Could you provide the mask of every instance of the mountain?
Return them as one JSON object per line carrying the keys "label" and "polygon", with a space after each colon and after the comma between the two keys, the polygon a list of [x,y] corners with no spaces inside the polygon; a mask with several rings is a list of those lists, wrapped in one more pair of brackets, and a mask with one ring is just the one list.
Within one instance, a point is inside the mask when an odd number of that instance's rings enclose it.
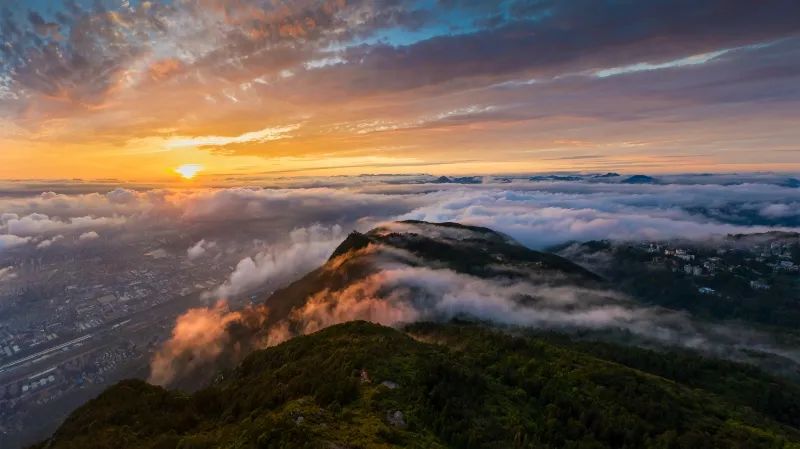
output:
{"label": "mountain", "polygon": [[[275,291],[260,306],[213,318],[226,322],[224,333],[215,339],[212,354],[192,344],[172,345],[153,370],[165,375],[156,375],[151,379],[160,384],[194,390],[210,382],[219,368],[233,368],[250,349],[262,346],[264,341],[274,344],[293,336],[310,333],[330,325],[352,320],[364,320],[394,326],[417,321],[447,321],[455,318],[476,317],[514,325],[532,323],[545,316],[554,321],[554,326],[568,325],[577,312],[588,314],[595,305],[612,306],[623,301],[607,294],[608,286],[602,278],[580,266],[554,254],[528,249],[507,236],[486,228],[452,223],[432,223],[409,220],[385,224],[366,233],[352,232],[335,250],[323,265],[283,288]],[[188,328],[203,324],[185,323]],[[578,294],[582,304],[576,304]]]}
{"label": "mountain", "polygon": [[483,178],[479,176],[452,177],[441,176],[430,182],[435,183],[442,183],[465,184],[480,184],[483,182]]}
{"label": "mountain", "polygon": [[584,179],[584,178],[580,176],[566,175],[541,175],[537,176],[533,176],[528,179],[531,181],[563,181],[567,182],[572,181],[580,181]]}
{"label": "mountain", "polygon": [[502,278],[516,280],[544,277],[557,284],[599,285],[604,282],[602,278],[577,264],[554,254],[532,250],[521,245],[509,237],[487,228],[451,223],[431,223],[413,220],[406,220],[385,225],[364,233],[353,232],[337,247],[326,264],[284,288],[273,293],[265,302],[271,312],[266,324],[270,324],[290,316],[293,309],[303,306],[308,298],[323,291],[340,291],[374,274],[384,271],[389,266],[434,267],[484,279]]}
{"label": "mountain", "polygon": [[[752,369],[696,357],[648,357],[644,350],[625,355],[625,350],[612,346],[596,348],[523,335],[514,336],[477,325],[418,324],[401,331],[364,322],[352,322],[328,328],[249,355],[238,368],[219,377],[215,384],[193,394],[170,391],[135,380],[121,382],[73,413],[52,438],[34,449],[151,448],[512,448],[535,447],[572,448],[722,448],[797,448],[800,443],[800,388],[768,377]],[[608,353],[619,361],[603,360]]]}
{"label": "mountain", "polygon": [[[561,253],[605,275],[608,280],[559,255],[528,249],[507,236],[486,228],[452,223],[431,223],[412,220],[388,223],[365,233],[351,232],[322,266],[269,296],[260,307],[234,312],[202,311],[201,315],[225,324],[205,346],[192,343],[194,337],[175,336],[153,360],[151,381],[194,391],[211,381],[219,369],[232,369],[249,351],[350,320],[364,320],[394,327],[421,321],[447,322],[456,319],[477,320],[510,327],[524,327],[575,333],[591,338],[659,348],[687,346],[701,350],[708,355],[755,364],[783,377],[800,378],[800,358],[795,341],[725,323],[707,323],[673,309],[684,309],[689,297],[701,318],[737,316],[700,314],[703,305],[725,308],[729,301],[715,300],[698,289],[707,285],[686,284],[673,270],[651,271],[646,248],[630,263],[605,262],[602,257],[590,264],[577,252]],[[586,244],[585,248],[597,247],[597,256],[606,256],[613,246]],[[205,323],[182,322],[181,328],[192,329]],[[630,283],[624,274],[626,269],[636,280]],[[795,309],[781,304],[776,310],[785,311]],[[791,322],[792,314],[786,314],[784,321]]]}
{"label": "mountain", "polygon": [[657,182],[655,178],[645,175],[633,175],[621,181],[621,183],[628,184],[653,184]]}
{"label": "mountain", "polygon": [[796,178],[788,178],[778,184],[784,187],[796,188],[800,188],[800,181]]}
{"label": "mountain", "polygon": [[[666,335],[669,342],[688,341],[714,346],[713,335],[701,335],[683,314],[642,307],[616,291],[616,285],[561,256],[528,249],[507,236],[483,227],[411,220],[386,224],[365,233],[351,232],[322,266],[269,296],[264,305],[241,311],[207,310],[202,319],[225,322],[223,333],[194,347],[186,338],[157,357],[172,376],[159,381],[188,390],[170,390],[133,379],[119,383],[73,413],[53,436],[35,449],[83,448],[343,448],[703,448],[800,448],[800,385],[764,373],[754,366],[713,359],[697,352],[659,347],[659,351],[590,340],[595,333],[608,331],[628,335],[628,340]],[[765,345],[738,348],[760,358]]]}
{"label": "mountain", "polygon": [[800,312],[800,233],[772,231],[764,233],[736,234],[710,241],[684,241],[624,242],[592,241],[560,245],[550,249],[602,275],[618,289],[627,293],[641,302],[689,311],[696,317],[718,320],[738,320],[754,325],[765,325],[781,329],[781,333],[796,333]]}

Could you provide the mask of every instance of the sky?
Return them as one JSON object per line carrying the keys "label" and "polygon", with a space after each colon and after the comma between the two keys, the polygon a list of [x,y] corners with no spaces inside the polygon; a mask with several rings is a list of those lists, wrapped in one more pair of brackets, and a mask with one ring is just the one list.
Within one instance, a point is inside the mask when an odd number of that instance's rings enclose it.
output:
{"label": "sky", "polygon": [[291,175],[327,175],[373,173],[493,174],[559,171],[642,173],[731,172],[800,172],[800,2],[793,0],[651,0],[517,0],[492,2],[464,0],[174,0],[170,1],[104,0],[0,0],[0,179],[114,179],[132,182],[171,182],[196,173],[195,182]]}

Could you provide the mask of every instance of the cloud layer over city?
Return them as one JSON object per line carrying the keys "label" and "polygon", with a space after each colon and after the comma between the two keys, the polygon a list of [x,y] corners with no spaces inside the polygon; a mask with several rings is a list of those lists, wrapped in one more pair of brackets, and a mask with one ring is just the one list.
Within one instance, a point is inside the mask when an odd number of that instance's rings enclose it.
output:
{"label": "cloud layer over city", "polygon": [[[0,286],[17,281],[36,260],[65,260],[96,255],[119,264],[136,263],[127,269],[147,272],[149,264],[165,263],[193,280],[174,287],[190,297],[190,311],[178,318],[171,336],[153,358],[152,381],[167,384],[187,373],[204,372],[218,363],[232,365],[254,348],[276,343],[294,335],[352,319],[366,319],[394,326],[416,320],[445,319],[466,315],[506,324],[549,329],[624,330],[642,338],[721,353],[737,348],[763,350],[793,360],[797,355],[778,348],[764,335],[744,333],[726,326],[701,326],[684,314],[639,305],[615,291],[590,287],[556,285],[544,278],[513,282],[503,277],[484,279],[424,264],[385,262],[380,271],[340,290],[318,291],[307,303],[264,333],[263,324],[270,319],[270,308],[260,301],[324,263],[352,229],[364,232],[394,220],[448,221],[487,227],[506,234],[527,247],[541,250],[565,243],[607,239],[616,241],[689,240],[705,244],[729,234],[800,230],[800,190],[797,179],[782,174],[625,176],[604,173],[579,175],[487,176],[483,177],[385,176],[275,179],[275,187],[233,187],[182,189],[140,186],[118,187],[113,183],[60,182],[4,185],[0,206],[0,254],[15,264],[1,268]],[[536,302],[520,302],[519,297],[536,297]]]}
{"label": "cloud layer over city", "polygon": [[66,194],[47,192],[36,195],[9,190],[1,201],[0,229],[5,249],[49,250],[74,243],[75,239],[103,237],[123,241],[144,230],[191,231],[199,237],[182,251],[189,260],[226,250],[221,244],[239,239],[281,243],[289,246],[323,233],[325,240],[335,241],[352,229],[366,230],[386,220],[417,219],[436,222],[451,221],[486,226],[505,233],[535,249],[562,243],[598,239],[664,239],[677,238],[704,239],[714,235],[800,228],[800,188],[785,186],[792,179],[779,175],[706,176],[702,184],[694,176],[666,178],[650,184],[627,184],[619,182],[598,182],[592,175],[577,181],[530,180],[487,177],[475,184],[442,183],[433,178],[391,177],[379,179],[345,178],[294,180],[296,184],[281,188],[229,188],[185,190],[108,188],[102,193]]}

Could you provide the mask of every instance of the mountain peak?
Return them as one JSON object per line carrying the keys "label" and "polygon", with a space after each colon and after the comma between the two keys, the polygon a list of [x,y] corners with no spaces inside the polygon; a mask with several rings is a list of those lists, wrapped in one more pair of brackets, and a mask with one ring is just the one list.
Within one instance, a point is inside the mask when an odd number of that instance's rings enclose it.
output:
{"label": "mountain peak", "polygon": [[371,241],[371,239],[365,235],[356,231],[352,231],[339,245],[330,256],[329,261],[347,253],[366,247]]}

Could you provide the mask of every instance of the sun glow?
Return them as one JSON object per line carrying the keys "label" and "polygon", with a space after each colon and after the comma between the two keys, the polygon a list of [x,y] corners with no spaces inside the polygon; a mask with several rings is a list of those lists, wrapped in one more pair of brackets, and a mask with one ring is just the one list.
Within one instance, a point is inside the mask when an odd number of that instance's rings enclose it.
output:
{"label": "sun glow", "polygon": [[178,174],[185,179],[191,179],[195,177],[197,173],[201,171],[203,167],[198,164],[185,164],[178,167],[174,170]]}

